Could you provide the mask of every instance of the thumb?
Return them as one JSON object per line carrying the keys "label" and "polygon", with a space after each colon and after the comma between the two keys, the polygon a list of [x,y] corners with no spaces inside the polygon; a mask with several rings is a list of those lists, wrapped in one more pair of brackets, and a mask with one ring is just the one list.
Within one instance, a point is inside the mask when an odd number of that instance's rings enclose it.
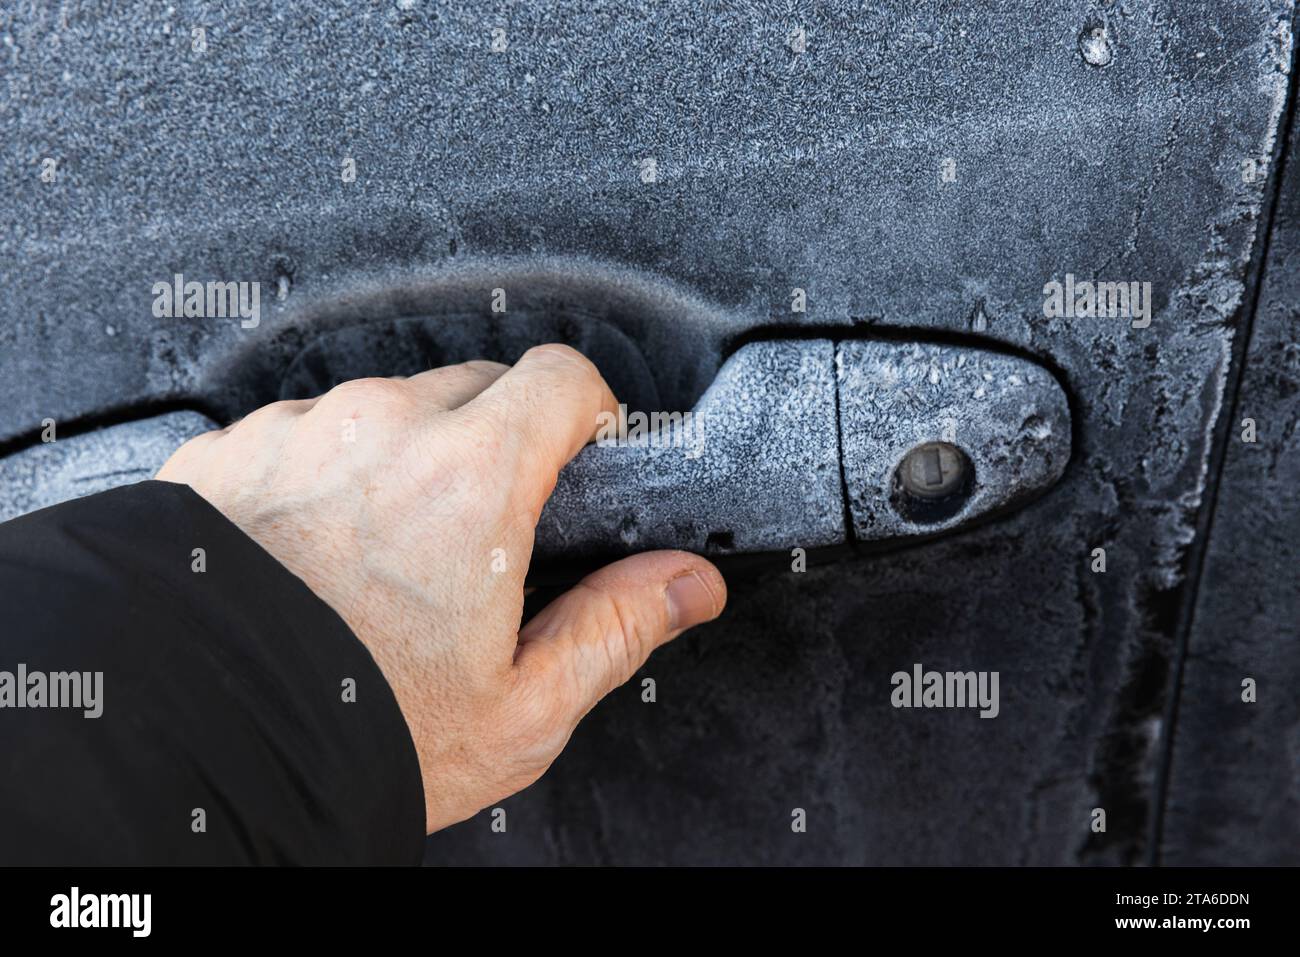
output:
{"label": "thumb", "polygon": [[652,651],[690,627],[717,617],[726,602],[726,585],[718,569],[700,556],[678,551],[647,552],[612,563],[584,578],[574,588],[557,598],[529,622],[521,632],[516,664],[525,679],[541,681],[538,691],[568,704],[575,723],[611,690],[627,681],[644,663]]}

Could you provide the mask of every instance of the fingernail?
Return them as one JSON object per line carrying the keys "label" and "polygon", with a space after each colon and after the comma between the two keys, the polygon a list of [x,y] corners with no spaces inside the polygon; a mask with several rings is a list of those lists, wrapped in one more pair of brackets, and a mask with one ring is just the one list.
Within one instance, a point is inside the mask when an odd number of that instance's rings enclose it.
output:
{"label": "fingernail", "polygon": [[666,599],[668,604],[670,625],[672,630],[687,628],[712,619],[716,614],[713,596],[709,588],[697,573],[693,571],[671,581],[666,590]]}

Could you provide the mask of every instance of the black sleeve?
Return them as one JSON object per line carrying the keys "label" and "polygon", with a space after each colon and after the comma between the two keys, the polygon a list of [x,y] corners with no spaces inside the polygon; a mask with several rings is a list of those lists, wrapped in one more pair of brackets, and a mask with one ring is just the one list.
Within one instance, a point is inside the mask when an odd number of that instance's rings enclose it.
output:
{"label": "black sleeve", "polygon": [[291,573],[187,486],[153,480],[48,508],[0,526],[0,864],[291,863],[297,864],[420,863],[424,836],[424,794],[414,745],[392,692],[371,656],[338,615]]}

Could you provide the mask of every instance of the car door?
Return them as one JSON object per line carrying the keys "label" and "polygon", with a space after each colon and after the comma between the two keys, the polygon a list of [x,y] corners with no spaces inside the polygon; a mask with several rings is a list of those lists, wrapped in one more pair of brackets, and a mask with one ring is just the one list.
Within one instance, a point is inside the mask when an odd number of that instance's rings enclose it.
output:
{"label": "car door", "polygon": [[[690,499],[699,483],[615,470],[583,509],[564,511],[533,604],[601,550],[675,543],[727,559],[731,597],[725,617],[658,652],[637,677],[597,706],[541,782],[428,841],[428,863],[1119,864],[1294,859],[1295,737],[1293,592],[1261,586],[1287,571],[1295,510],[1285,468],[1293,442],[1295,192],[1279,176],[1290,106],[1293,6],[1287,2],[915,4],[431,4],[408,0],[367,5],[171,7],[15,6],[4,14],[0,161],[9,197],[0,214],[0,434],[5,515],[148,474],[182,438],[280,397],[311,394],[353,375],[394,374],[480,355],[509,361],[535,341],[568,341],[592,355],[629,409],[691,411],[746,349],[778,342],[816,358],[721,462],[741,478]],[[974,362],[989,354],[1059,388],[1068,419],[1066,457],[998,509],[872,537],[854,511],[851,410],[884,395],[901,435],[918,421],[898,383],[852,376],[868,343]],[[932,672],[997,677],[997,709],[899,694],[900,678]],[[928,437],[960,447],[984,421],[978,387],[958,377],[935,385],[958,429]],[[223,315],[186,314],[187,284],[236,283]],[[990,495],[1023,480],[1022,461],[1006,456],[979,478]],[[777,392],[761,363],[735,388]],[[760,487],[741,465],[752,458],[782,481]],[[1255,417],[1260,441],[1239,442],[1243,417]],[[736,436],[739,419],[722,417],[713,436]],[[1240,695],[1248,677],[1260,685],[1253,711]]]}

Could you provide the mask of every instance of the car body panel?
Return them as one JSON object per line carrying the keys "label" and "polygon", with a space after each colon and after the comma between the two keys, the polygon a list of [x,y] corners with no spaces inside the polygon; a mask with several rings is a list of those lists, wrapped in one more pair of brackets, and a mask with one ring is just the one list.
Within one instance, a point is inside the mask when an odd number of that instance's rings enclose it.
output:
{"label": "car body panel", "polygon": [[[299,5],[276,11],[237,1],[203,13],[148,6],[10,4],[0,28],[0,171],[11,190],[0,221],[0,439],[11,452],[36,442],[41,422],[139,416],[161,402],[229,418],[278,395],[285,369],[324,332],[405,316],[489,315],[493,290],[504,289],[511,309],[605,320],[638,345],[665,408],[689,409],[737,342],[754,333],[966,339],[1019,353],[1051,369],[1071,394],[1077,442],[1069,468],[1050,494],[997,522],[909,549],[794,572],[789,554],[732,583],[727,615],[666,649],[594,711],[543,781],[505,802],[511,824],[503,836],[481,815],[430,840],[430,862],[1023,864],[1140,863],[1151,859],[1166,709],[1178,659],[1178,621],[1213,449],[1256,263],[1290,77],[1292,4],[1279,2],[919,4],[826,2],[800,12],[779,4],[676,3],[652,6],[569,0],[553,3]],[[890,675],[917,665],[1001,673],[1000,715],[893,708]],[[261,282],[260,323],[155,317],[151,289],[179,273],[190,279]],[[1151,322],[1045,315],[1045,285],[1067,279],[1150,283]],[[57,159],[58,178],[41,182],[42,159]],[[1095,807],[1108,811],[1107,831],[1091,829]],[[492,29],[505,29],[506,51],[492,53]],[[1106,572],[1092,572],[1093,549],[1106,549]],[[644,677],[656,679],[656,702],[642,701]],[[797,808],[807,811],[807,832],[790,829]]]}

